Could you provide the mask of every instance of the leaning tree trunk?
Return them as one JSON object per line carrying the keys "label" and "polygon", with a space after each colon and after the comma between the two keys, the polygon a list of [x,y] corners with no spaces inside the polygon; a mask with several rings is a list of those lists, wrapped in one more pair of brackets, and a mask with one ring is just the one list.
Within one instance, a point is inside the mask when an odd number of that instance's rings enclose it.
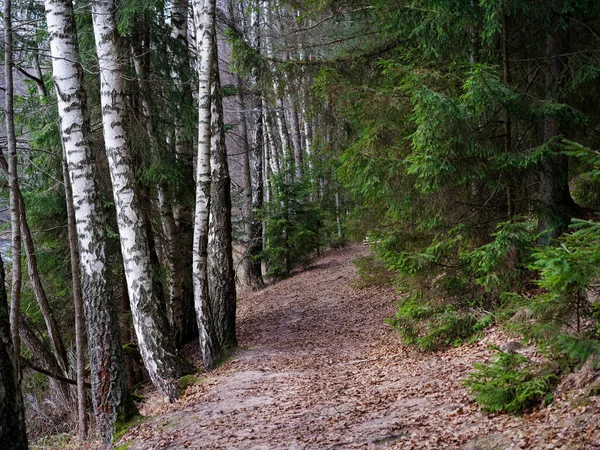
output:
{"label": "leaning tree trunk", "polygon": [[166,316],[161,308],[161,301],[154,289],[153,282],[154,277],[149,246],[139,196],[135,189],[135,176],[130,149],[126,135],[126,110],[123,69],[120,62],[121,58],[118,46],[115,18],[116,4],[111,0],[97,0],[92,2],[92,15],[97,54],[100,68],[102,116],[105,144],[109,162],[113,191],[117,213],[117,221],[134,325],[138,339],[139,349],[153,384],[173,402],[179,397],[177,386],[177,365],[174,345],[170,337]]}
{"label": "leaning tree trunk", "polygon": [[[72,190],[74,213],[76,224],[85,318],[88,334],[93,404],[99,430],[106,442],[110,442],[117,418],[126,419],[135,412],[127,408],[129,404],[117,310],[110,284],[106,256],[105,220],[97,180],[97,165],[89,144],[89,126],[86,110],[86,95],[83,86],[83,76],[79,58],[72,0],[46,0],[45,4],[53,63],[54,81],[57,94],[61,132]],[[78,381],[81,377],[80,358],[78,354]],[[79,345],[77,353],[83,349]]]}
{"label": "leaning tree trunk", "polygon": [[0,448],[4,449],[19,450],[28,448],[23,402],[18,374],[17,359],[12,342],[8,308],[7,307],[7,296],[5,288],[5,275],[3,262],[0,256],[0,376]]}
{"label": "leaning tree trunk", "polygon": [[[211,120],[212,124],[211,141],[211,198],[208,249],[208,287],[209,297],[212,307],[214,326],[217,331],[219,340],[219,353],[222,354],[237,345],[235,321],[236,317],[236,297],[235,272],[232,254],[231,195],[230,190],[231,186],[225,142],[222,97],[218,64],[218,58],[213,58],[212,107]],[[213,44],[216,53],[216,39]]]}
{"label": "leaning tree trunk", "polygon": [[[4,19],[5,59],[4,63],[5,73],[5,101],[4,105],[8,160],[8,177],[12,246],[12,282],[10,319],[11,329],[11,334],[15,355],[20,356],[19,324],[20,314],[20,302],[22,278],[21,255],[20,210],[18,177],[17,170],[17,159],[16,138],[14,120],[14,97],[12,29],[11,10],[12,4],[11,0],[5,0],[4,7]],[[17,373],[21,373],[18,368],[19,364],[18,357],[15,361]]]}
{"label": "leaning tree trunk", "polygon": [[[19,207],[19,225],[22,232],[21,236],[25,246],[25,252],[27,259],[29,276],[37,302],[45,322],[48,334],[53,344],[57,361],[59,364],[61,372],[66,375],[66,369],[68,363],[61,336],[51,310],[40,278],[32,233],[28,225],[25,211],[24,200],[17,181],[17,196]],[[9,165],[1,149],[0,150],[0,168],[8,177],[9,169]]]}
{"label": "leaning tree trunk", "polygon": [[215,32],[215,22],[216,4],[215,0],[193,0],[196,28],[197,49],[199,54],[198,68],[199,84],[198,91],[199,111],[198,142],[196,208],[194,227],[193,260],[194,297],[200,337],[200,343],[205,369],[211,369],[219,356],[219,340],[217,332],[214,327],[213,312],[208,294],[207,256],[210,204],[211,176],[210,158],[211,154],[211,87],[213,66],[212,61],[215,57],[213,43]]}

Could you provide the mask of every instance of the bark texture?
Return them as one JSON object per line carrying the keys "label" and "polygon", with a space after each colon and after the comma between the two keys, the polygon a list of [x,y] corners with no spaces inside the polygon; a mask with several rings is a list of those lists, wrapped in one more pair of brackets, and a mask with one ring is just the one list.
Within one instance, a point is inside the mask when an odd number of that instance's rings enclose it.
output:
{"label": "bark texture", "polygon": [[232,239],[230,179],[226,149],[221,88],[217,58],[213,58],[212,107],[211,120],[212,124],[211,143],[211,202],[208,247],[208,289],[214,324],[219,340],[219,353],[222,354],[237,345],[235,321],[236,317],[236,299],[235,272],[232,255]]}
{"label": "bark texture", "polygon": [[[134,412],[127,408],[129,404],[117,310],[110,285],[106,259],[105,219],[98,194],[97,171],[96,162],[88,140],[89,127],[86,111],[86,98],[82,83],[83,79],[79,58],[72,0],[46,0],[45,4],[51,50],[53,57],[53,77],[58,100],[59,116],[61,120],[61,132],[73,198],[73,213],[76,224],[85,319],[87,329],[92,385],[92,397],[95,415],[100,432],[106,442],[110,442],[117,419],[126,419]],[[83,374],[78,366],[78,382]],[[82,351],[81,342],[78,351]]]}
{"label": "bark texture", "polygon": [[198,67],[199,85],[198,90],[199,112],[197,174],[196,207],[194,227],[193,265],[194,296],[200,339],[200,344],[203,357],[203,363],[206,369],[211,369],[217,360],[219,351],[219,341],[217,331],[214,327],[213,310],[208,294],[207,257],[210,205],[211,181],[211,88],[213,67],[212,60],[216,57],[213,43],[215,36],[215,20],[216,4],[215,0],[193,0],[196,28],[196,34],[198,54]]}
{"label": "bark texture", "polygon": [[116,5],[113,1],[97,0],[92,3],[92,15],[96,49],[100,67],[102,117],[105,145],[109,162],[112,185],[116,208],[121,247],[131,306],[134,326],[138,339],[139,349],[153,384],[172,401],[178,399],[177,380],[177,365],[174,346],[170,335],[166,316],[161,308],[161,300],[154,289],[153,282],[154,277],[150,251],[139,195],[135,188],[135,176],[131,154],[126,135],[126,111],[124,81],[115,18]]}

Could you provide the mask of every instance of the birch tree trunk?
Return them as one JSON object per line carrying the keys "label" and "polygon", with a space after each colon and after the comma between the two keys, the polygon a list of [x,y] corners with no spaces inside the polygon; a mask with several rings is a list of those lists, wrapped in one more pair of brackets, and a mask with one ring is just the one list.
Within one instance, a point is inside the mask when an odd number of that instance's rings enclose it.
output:
{"label": "birch tree trunk", "polygon": [[13,65],[12,24],[12,0],[5,0],[3,12],[4,16],[4,35],[5,45],[4,49],[5,57],[4,65],[5,71],[5,102],[4,106],[6,135],[7,139],[9,200],[11,224],[12,272],[11,306],[10,313],[10,328],[14,352],[17,356],[15,363],[19,381],[20,375],[18,357],[20,353],[19,325],[20,313],[20,300],[22,279],[21,254],[20,209],[17,163],[17,155],[14,119],[14,98]]}
{"label": "birch tree trunk", "polygon": [[216,4],[215,0],[193,0],[198,56],[198,67],[199,85],[198,90],[199,112],[197,174],[196,207],[194,227],[193,264],[194,297],[200,337],[200,344],[203,357],[203,363],[206,369],[211,369],[219,357],[219,340],[217,331],[214,326],[214,313],[208,294],[207,256],[210,207],[211,175],[211,87],[213,75],[213,66],[212,61],[214,57],[213,39],[215,38],[215,22]]}
{"label": "birch tree trunk", "polygon": [[[106,254],[105,220],[98,193],[97,166],[88,141],[89,127],[86,110],[86,95],[82,84],[83,78],[77,45],[77,37],[71,0],[46,0],[45,4],[51,51],[53,56],[53,75],[57,96],[62,138],[73,197],[73,212],[76,224],[85,318],[87,328],[92,384],[92,395],[94,410],[100,432],[106,443],[111,441],[117,418],[128,419],[133,412],[126,408],[129,403],[119,327],[118,314],[111,287],[108,283],[109,274],[107,269]],[[78,348],[78,387],[82,375],[80,353],[83,349],[81,344]]]}
{"label": "birch tree trunk", "polygon": [[5,275],[3,262],[0,257],[0,377],[0,448],[15,450],[28,449],[23,402],[20,387],[20,383],[18,374],[17,359],[12,343],[11,330],[7,305],[7,294],[5,288]]}
{"label": "birch tree trunk", "polygon": [[92,2],[92,15],[97,54],[100,68],[102,116],[105,145],[108,157],[117,215],[117,221],[134,325],[138,337],[139,349],[153,384],[172,401],[178,399],[177,380],[177,366],[174,345],[170,337],[166,316],[161,309],[161,300],[154,291],[153,280],[154,276],[147,234],[144,228],[144,219],[139,196],[135,189],[135,175],[126,135],[126,118],[124,82],[115,20],[116,4],[111,0],[97,0]]}

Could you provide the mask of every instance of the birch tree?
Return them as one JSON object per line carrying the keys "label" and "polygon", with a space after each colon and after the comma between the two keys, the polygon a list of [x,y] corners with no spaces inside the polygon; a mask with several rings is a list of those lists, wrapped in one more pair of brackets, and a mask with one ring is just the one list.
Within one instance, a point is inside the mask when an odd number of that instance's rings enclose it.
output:
{"label": "birch tree", "polygon": [[[253,278],[262,282],[262,273],[261,262],[256,260],[263,247],[263,223],[257,216],[258,211],[262,210],[264,197],[263,180],[263,160],[264,148],[263,105],[261,93],[257,91],[259,78],[258,70],[254,69],[250,80],[254,90],[252,97],[253,104],[254,128],[252,138],[250,159],[251,169],[251,188],[252,192],[250,217],[249,241],[247,253],[251,263],[250,267]],[[260,53],[260,15],[258,5],[254,5],[251,12],[250,36],[252,48]]]}
{"label": "birch tree", "polygon": [[[82,291],[87,329],[92,383],[92,395],[94,410],[101,435],[109,442],[114,430],[114,424],[118,417],[127,418],[127,387],[117,311],[112,291],[108,281],[109,276],[106,258],[105,220],[98,193],[96,161],[89,145],[89,127],[86,112],[86,94],[82,84],[83,76],[79,58],[72,0],[46,0],[45,4],[53,67],[53,78],[57,95],[61,132],[69,176],[65,183],[71,183],[82,280]],[[85,431],[85,425],[80,417],[81,428]],[[82,375],[78,366],[78,378]]]}
{"label": "birch tree", "polygon": [[208,294],[208,276],[207,272],[208,252],[208,239],[211,192],[211,88],[214,66],[211,59],[215,58],[213,40],[215,36],[215,22],[216,4],[215,0],[193,0],[198,56],[198,74],[199,80],[198,93],[199,109],[198,124],[198,148],[196,182],[196,206],[194,226],[193,257],[193,268],[194,298],[198,324],[200,344],[205,368],[210,369],[218,359],[219,355],[218,345],[219,339],[214,325],[213,312]]}
{"label": "birch tree", "polygon": [[154,273],[139,195],[135,188],[135,175],[132,163],[132,157],[127,138],[126,110],[124,81],[115,20],[116,5],[113,1],[97,0],[92,3],[92,15],[97,54],[100,66],[101,100],[104,137],[117,213],[117,221],[134,325],[138,339],[139,348],[146,367],[154,385],[172,401],[178,398],[177,383],[177,366],[174,345],[168,331],[167,318],[161,308],[161,300],[154,289],[153,283]]}

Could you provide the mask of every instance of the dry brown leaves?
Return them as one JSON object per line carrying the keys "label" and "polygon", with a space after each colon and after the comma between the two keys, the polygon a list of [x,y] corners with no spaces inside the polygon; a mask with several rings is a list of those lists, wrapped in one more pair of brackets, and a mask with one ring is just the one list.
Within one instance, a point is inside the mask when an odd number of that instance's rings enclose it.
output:
{"label": "dry brown leaves", "polygon": [[144,414],[152,417],[129,431],[122,441],[134,449],[284,449],[346,449],[370,447],[409,449],[466,448],[473,449],[520,448],[543,449],[600,449],[600,397],[581,396],[570,390],[547,409],[523,417],[483,415],[460,382],[475,362],[489,360],[488,343],[498,344],[510,339],[497,330],[475,344],[433,354],[420,354],[404,347],[393,330],[383,320],[392,315],[397,295],[393,288],[352,289],[350,285],[356,275],[351,261],[364,252],[364,248],[353,246],[345,249],[332,251],[317,260],[313,267],[289,279],[247,296],[239,304],[239,339],[241,348],[231,360],[213,372],[199,376],[199,383],[189,388],[179,404],[169,405],[155,398],[143,407]]}

